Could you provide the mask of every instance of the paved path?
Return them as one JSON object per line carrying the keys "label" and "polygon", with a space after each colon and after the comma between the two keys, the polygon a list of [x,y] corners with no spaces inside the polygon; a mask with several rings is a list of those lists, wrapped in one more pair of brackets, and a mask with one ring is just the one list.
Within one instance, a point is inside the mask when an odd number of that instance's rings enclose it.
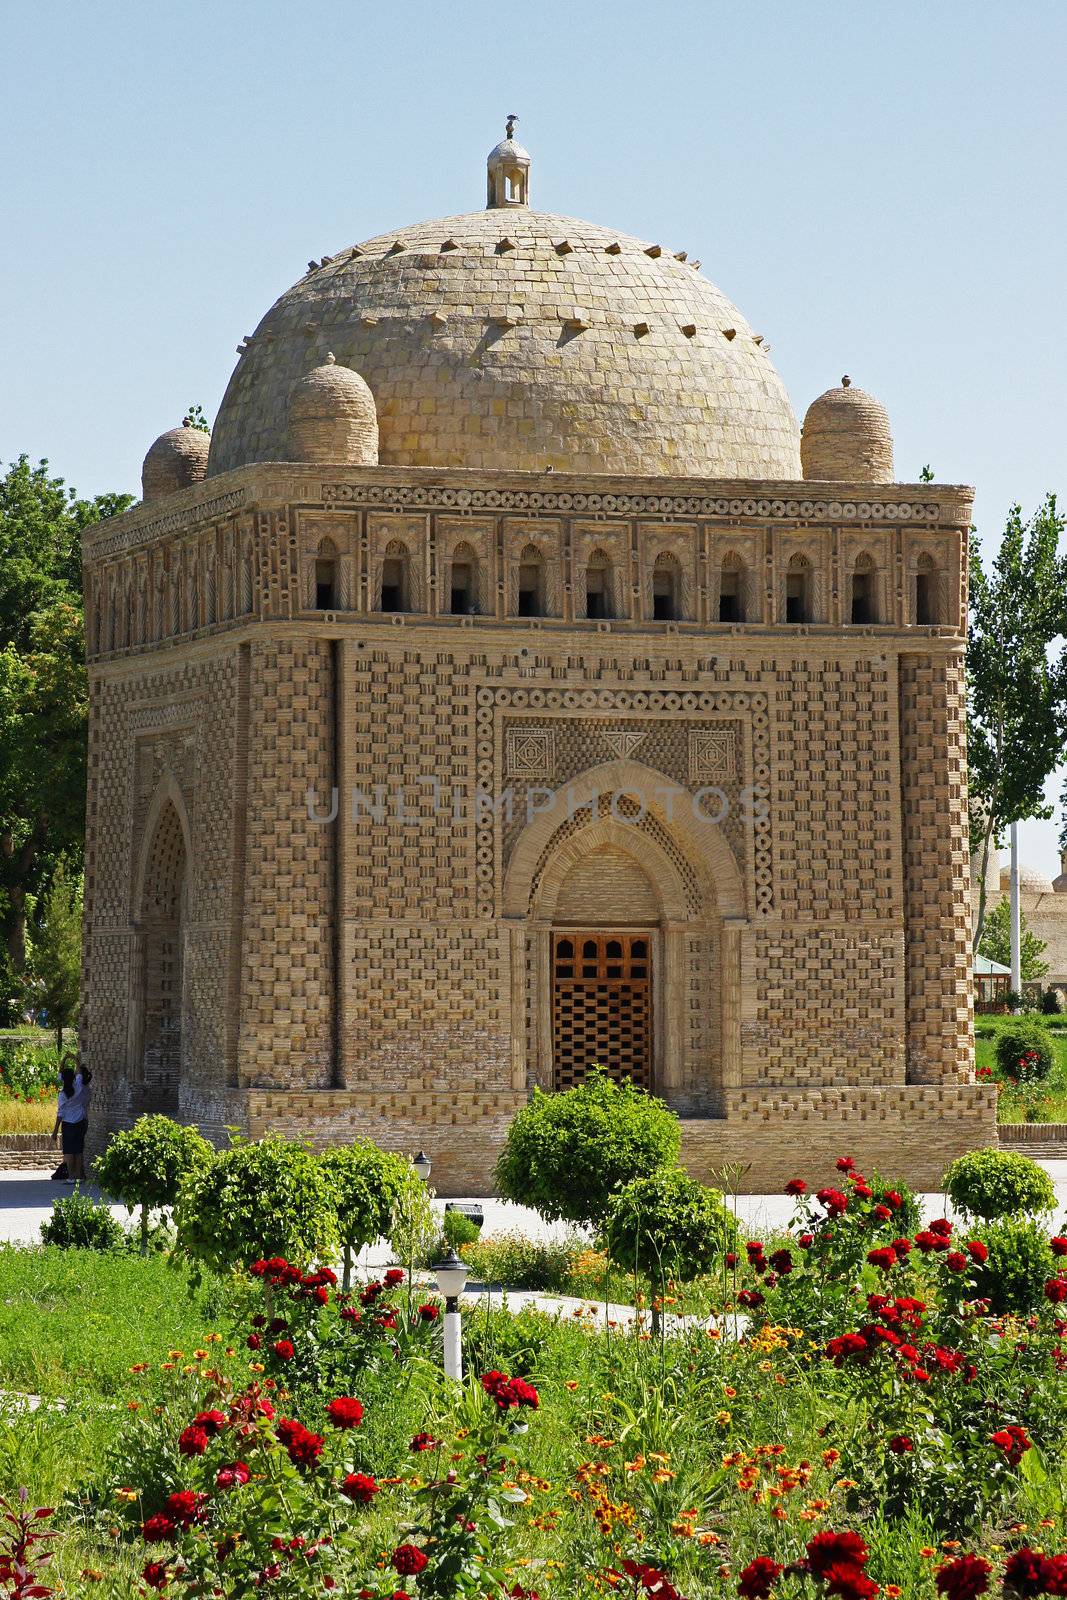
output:
{"label": "paved path", "polygon": [[[0,1242],[35,1244],[40,1242],[40,1224],[49,1217],[54,1199],[73,1192],[71,1185],[51,1182],[47,1175],[8,1170],[0,1172]],[[490,1199],[481,1202],[485,1218],[483,1230],[484,1236],[511,1229],[538,1239],[560,1239],[569,1231],[566,1224],[545,1222],[536,1212],[500,1200]],[[744,1231],[751,1234],[785,1225],[792,1214],[792,1201],[784,1195],[742,1195],[736,1201],[737,1216]],[[1058,1225],[1067,1213],[1067,1160],[1041,1161],[1056,1185],[1058,1206],[1055,1218]],[[359,1264],[372,1270],[390,1263],[388,1248],[381,1244],[364,1251]],[[920,1196],[927,1218],[945,1214],[946,1204],[943,1195]],[[113,1214],[125,1223],[128,1219],[124,1206],[112,1205]],[[86,1184],[86,1192],[99,1199],[99,1191],[94,1184]],[[438,1208],[443,1209],[444,1201],[437,1201]]]}

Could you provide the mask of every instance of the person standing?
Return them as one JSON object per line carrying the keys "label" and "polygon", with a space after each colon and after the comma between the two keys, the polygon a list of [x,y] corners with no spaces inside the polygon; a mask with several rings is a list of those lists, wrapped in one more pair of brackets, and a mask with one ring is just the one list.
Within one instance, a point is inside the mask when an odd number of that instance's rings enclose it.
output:
{"label": "person standing", "polygon": [[67,1066],[61,1069],[61,1086],[58,1096],[56,1117],[52,1137],[54,1142],[62,1130],[61,1148],[67,1165],[67,1182],[75,1182],[84,1179],[84,1152],[88,1121],[88,1112],[91,1095],[89,1074],[76,1073],[73,1067]]}

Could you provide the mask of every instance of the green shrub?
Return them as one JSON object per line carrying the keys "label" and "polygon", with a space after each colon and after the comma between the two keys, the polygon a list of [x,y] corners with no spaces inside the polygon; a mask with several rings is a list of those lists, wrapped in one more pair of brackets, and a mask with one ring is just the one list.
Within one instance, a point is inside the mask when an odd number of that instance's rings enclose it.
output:
{"label": "green shrub", "polygon": [[609,1258],[626,1270],[640,1273],[659,1286],[670,1276],[686,1282],[712,1270],[728,1251],[737,1246],[737,1230],[732,1215],[723,1207],[721,1191],[708,1188],[691,1178],[680,1166],[631,1181],[614,1195],[605,1221],[605,1239]]}
{"label": "green shrub", "polygon": [[993,1313],[1026,1315],[1044,1305],[1044,1285],[1056,1273],[1059,1263],[1053,1254],[1046,1231],[1040,1224],[1030,1218],[1006,1217],[981,1229],[978,1235],[989,1251],[988,1259],[976,1272],[976,1296],[990,1301]]}
{"label": "green shrub", "polygon": [[446,1246],[459,1253],[463,1247],[478,1240],[481,1234],[481,1225],[463,1211],[446,1209],[443,1219],[443,1235]]}
{"label": "green shrub", "polygon": [[189,1173],[206,1167],[214,1157],[213,1149],[194,1128],[182,1125],[163,1115],[144,1115],[130,1128],[116,1134],[94,1164],[94,1175],[105,1191],[127,1206],[129,1212],[140,1207],[140,1238],[142,1254],[148,1251],[151,1210],[176,1205],[181,1182]]}
{"label": "green shrub", "polygon": [[1038,1164],[1018,1152],[987,1149],[967,1153],[952,1163],[943,1177],[943,1187],[956,1208],[973,1216],[990,1219],[1022,1213],[1044,1213],[1054,1209],[1056,1202],[1055,1190],[1051,1179]]}
{"label": "green shrub", "polygon": [[[1002,1075],[1022,1081],[1030,1081],[1047,1077],[1055,1062],[1055,1049],[1052,1038],[1044,1027],[1034,1019],[1018,1018],[998,1031],[995,1048],[997,1066]],[[1034,1057],[1024,1068],[1022,1064],[1024,1057]]]}
{"label": "green shrub", "polygon": [[42,1243],[65,1249],[83,1249],[106,1251],[123,1248],[126,1243],[126,1235],[120,1223],[115,1219],[106,1205],[96,1203],[76,1187],[72,1193],[54,1201],[51,1217],[41,1225]]}
{"label": "green shrub", "polygon": [[537,1241],[516,1231],[493,1235],[465,1245],[461,1252],[475,1279],[488,1283],[497,1283],[509,1288],[554,1293],[564,1292],[568,1289],[577,1258],[586,1248],[583,1241],[573,1236],[559,1241]]}
{"label": "green shrub", "polygon": [[1043,991],[1041,999],[1041,1012],[1047,1016],[1059,1016],[1063,1010],[1057,990],[1053,988],[1049,988]]}
{"label": "green shrub", "polygon": [[37,1100],[56,1094],[58,1090],[60,1057],[55,1045],[23,1039],[0,1041],[0,1088],[6,1095],[20,1099]]}
{"label": "green shrub", "polygon": [[196,1266],[202,1263],[222,1273],[245,1267],[260,1258],[279,1256],[304,1268],[314,1260],[328,1260],[339,1242],[335,1191],[320,1160],[304,1145],[273,1136],[252,1142],[238,1138],[207,1167],[193,1169],[182,1182],[175,1215],[177,1252]]}
{"label": "green shrub", "polygon": [[320,1158],[333,1192],[343,1256],[343,1289],[350,1287],[353,1258],[360,1249],[390,1232],[398,1199],[411,1187],[423,1188],[410,1163],[400,1156],[383,1150],[369,1141],[357,1141],[351,1145],[328,1150]]}
{"label": "green shrub", "polygon": [[581,1086],[549,1096],[535,1088],[532,1100],[513,1120],[496,1167],[497,1186],[505,1197],[538,1210],[544,1217],[596,1224],[605,1216],[614,1189],[675,1163],[680,1145],[680,1127],[676,1115],[661,1101],[628,1083],[619,1085],[595,1068]]}

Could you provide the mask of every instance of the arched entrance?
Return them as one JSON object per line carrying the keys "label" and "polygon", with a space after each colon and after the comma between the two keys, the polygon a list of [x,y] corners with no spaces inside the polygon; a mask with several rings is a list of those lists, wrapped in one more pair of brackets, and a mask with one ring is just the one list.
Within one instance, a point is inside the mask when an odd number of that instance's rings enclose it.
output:
{"label": "arched entrance", "polygon": [[184,998],[184,926],[186,919],[188,860],[185,832],[174,800],[163,799],[148,833],[149,842],[142,866],[138,926],[140,937],[139,1039],[135,1040],[142,1109],[168,1112],[178,1109],[182,1056],[182,1037]]}
{"label": "arched entrance", "polygon": [[551,988],[553,1088],[567,1089],[582,1081],[594,1062],[616,1080],[629,1080],[646,1089],[653,1086],[655,1054],[653,972],[656,936],[663,912],[654,886],[635,858],[617,845],[606,842],[571,865],[556,894],[551,937]]}

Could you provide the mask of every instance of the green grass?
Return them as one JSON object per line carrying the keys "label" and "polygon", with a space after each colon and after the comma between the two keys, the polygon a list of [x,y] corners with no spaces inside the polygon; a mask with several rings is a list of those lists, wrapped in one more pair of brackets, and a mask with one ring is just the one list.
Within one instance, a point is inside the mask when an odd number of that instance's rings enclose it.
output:
{"label": "green grass", "polygon": [[[1020,1123],[1026,1121],[1067,1122],[1067,1016],[1040,1017],[1035,1018],[1051,1033],[1056,1055],[1056,1063],[1050,1075],[1040,1086],[1023,1091],[1006,1084],[1002,1089],[998,1103],[998,1120],[1003,1123]],[[1017,1020],[1009,1017],[980,1016],[975,1018],[975,1067],[996,1069],[995,1046],[997,1033]],[[1038,1113],[1036,1117],[1031,1113],[1036,1109]]]}
{"label": "green grass", "polygon": [[228,1331],[218,1289],[192,1294],[185,1274],[168,1266],[164,1258],[51,1248],[39,1249],[0,1246],[0,1390],[79,1400],[124,1400],[143,1390],[143,1383],[128,1368],[140,1362],[160,1363],[174,1347],[189,1353],[209,1330]]}

